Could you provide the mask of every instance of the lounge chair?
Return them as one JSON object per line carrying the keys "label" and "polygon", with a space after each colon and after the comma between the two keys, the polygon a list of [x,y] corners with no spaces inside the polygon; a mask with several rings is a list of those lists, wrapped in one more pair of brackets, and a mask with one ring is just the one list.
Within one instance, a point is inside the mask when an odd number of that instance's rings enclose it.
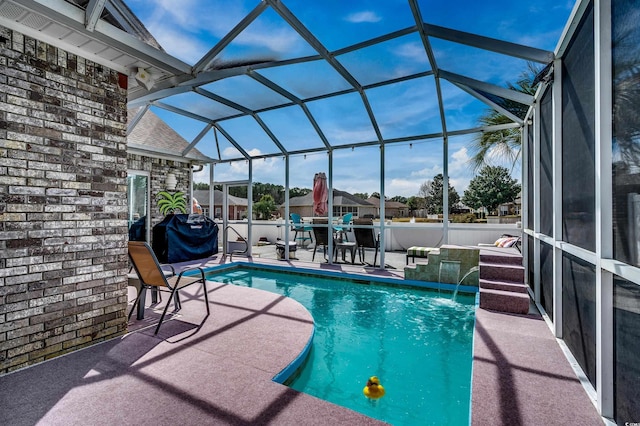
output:
{"label": "lounge chair", "polygon": [[173,276],[166,276],[154,253],[148,243],[141,241],[129,241],[128,248],[129,257],[136,272],[140,280],[140,289],[133,306],[129,314],[129,320],[136,307],[144,303],[145,295],[147,289],[155,289],[170,292],[171,296],[168,300],[154,334],[157,334],[165,316],[169,305],[173,298],[176,310],[182,309],[178,295],[178,291],[192,284],[201,283],[203,287],[207,313],[208,318],[210,311],[204,271],[201,267],[198,267],[199,273],[197,276],[184,276],[185,273],[194,270],[192,269],[183,270],[179,275],[175,275],[175,269],[170,265],[166,265],[171,268]]}
{"label": "lounge chair", "polygon": [[407,249],[406,258],[406,264],[409,265],[409,258],[412,258],[412,260],[415,264],[415,258],[428,258],[429,253],[439,249],[436,247],[431,247],[413,246]]}
{"label": "lounge chair", "polygon": [[[373,223],[372,219],[354,219],[353,224],[353,230],[361,263],[365,263],[365,248],[375,248],[374,261],[372,266],[376,266],[377,255],[380,248],[380,234],[374,235]],[[367,229],[363,227],[367,225]]]}
{"label": "lounge chair", "polygon": [[479,243],[478,246],[485,247],[496,247],[507,248],[511,247],[516,248],[520,253],[521,251],[522,238],[520,236],[516,236],[508,234],[502,234],[493,244]]}

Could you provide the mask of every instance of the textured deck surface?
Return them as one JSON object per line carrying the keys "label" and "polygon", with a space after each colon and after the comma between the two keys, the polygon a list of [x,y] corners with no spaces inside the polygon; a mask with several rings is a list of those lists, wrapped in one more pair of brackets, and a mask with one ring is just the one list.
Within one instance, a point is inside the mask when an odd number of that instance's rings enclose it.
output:
{"label": "textured deck surface", "polygon": [[[270,380],[303,350],[312,333],[312,319],[306,309],[293,300],[255,289],[210,283],[209,288],[211,316],[205,320],[204,300],[198,293],[182,298],[183,308],[180,314],[163,325],[157,338],[152,334],[159,315],[147,308],[144,321],[130,321],[131,334],[4,376],[0,378],[0,424],[15,425],[213,424],[254,425],[268,424],[287,425],[363,425],[380,423],[357,413],[293,390]],[[478,309],[474,345],[472,420],[473,425],[560,425],[569,424],[594,425],[603,423],[548,328],[539,315],[510,315]],[[373,275],[380,271],[360,266],[298,263],[254,258],[248,261]],[[224,263],[220,256],[196,262],[203,267]],[[397,271],[385,271],[382,276],[401,279]]]}
{"label": "textured deck surface", "polygon": [[603,421],[575,374],[546,323],[540,315],[521,315],[502,313],[477,309],[474,337],[474,353],[472,397],[472,425],[483,425],[603,425]]}
{"label": "textured deck surface", "polygon": [[0,425],[112,425],[127,424],[148,425],[229,424],[236,425],[365,424],[380,424],[374,420],[352,411],[299,392],[272,381],[273,377],[299,355],[312,335],[313,322],[307,310],[294,300],[260,290],[212,283],[209,287],[211,315],[202,323],[205,317],[204,302],[197,294],[182,299],[181,315],[164,323],[157,338],[152,333],[160,314],[147,309],[144,320],[137,322],[132,318],[132,328],[146,327],[124,337],[91,347],[0,378]]}

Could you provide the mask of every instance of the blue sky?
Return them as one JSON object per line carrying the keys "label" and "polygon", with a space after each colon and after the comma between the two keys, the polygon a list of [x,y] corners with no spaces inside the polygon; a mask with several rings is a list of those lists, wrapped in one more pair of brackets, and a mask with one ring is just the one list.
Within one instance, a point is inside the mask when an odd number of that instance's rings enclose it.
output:
{"label": "blue sky", "polygon": [[[423,20],[427,23],[553,51],[573,7],[573,1],[546,0],[533,2],[505,1],[458,1],[453,4],[436,0],[418,1]],[[178,7],[174,0],[126,0],[128,4],[167,52],[193,65],[260,2],[254,0],[181,0]],[[332,145],[347,148],[334,150],[333,187],[350,192],[379,192],[380,152],[379,147],[358,147],[351,149],[352,144],[377,140],[359,94],[352,94],[307,103],[309,110]],[[284,0],[285,4],[326,49],[332,52],[415,24],[407,0],[363,1],[330,0],[319,2]],[[366,94],[384,139],[390,139],[441,132],[442,126],[433,77],[423,77],[411,81],[366,90]],[[339,55],[337,59],[361,85],[431,70],[418,34],[413,33],[368,48]],[[247,58],[284,60],[317,54],[272,8],[268,8],[216,58],[224,61]],[[444,170],[442,138],[387,144],[385,151],[385,195],[416,196],[421,183]],[[430,38],[439,68],[501,86],[514,81],[526,67],[525,61],[438,39]],[[282,86],[301,99],[351,87],[343,78],[324,62],[313,62],[292,66],[257,70],[262,76]],[[271,129],[286,149],[315,148],[324,144],[298,106],[261,113],[260,117]],[[285,99],[248,77],[240,76],[206,85],[205,89],[252,109],[286,103]],[[441,78],[441,90],[446,110],[445,118],[448,131],[477,127],[477,117],[487,108],[483,103]],[[251,117],[222,121],[221,126],[251,154],[277,153],[277,148]],[[461,196],[473,175],[468,164],[469,153],[467,147],[473,135],[449,137],[448,166],[451,183]],[[326,152],[290,157],[290,186],[311,187],[315,172],[329,170]],[[228,108],[190,93],[162,100],[167,103],[212,117],[228,114]],[[278,157],[253,162],[254,181],[284,185],[284,160]],[[189,141],[199,134],[205,124],[152,107],[154,111]],[[237,152],[222,134],[210,132],[196,147],[207,155],[218,158],[215,139],[219,141],[222,158],[238,157]],[[245,161],[215,166],[215,179],[220,181],[246,179],[248,167]],[[209,181],[206,171],[195,177],[199,181]],[[513,171],[519,179],[519,168]]]}

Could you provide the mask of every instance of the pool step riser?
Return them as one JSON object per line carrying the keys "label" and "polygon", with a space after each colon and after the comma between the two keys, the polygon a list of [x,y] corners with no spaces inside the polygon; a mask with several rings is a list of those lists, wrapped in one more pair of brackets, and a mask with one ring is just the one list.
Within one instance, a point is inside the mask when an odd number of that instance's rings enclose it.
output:
{"label": "pool step riser", "polygon": [[495,281],[489,280],[480,279],[479,284],[480,288],[497,290],[508,291],[516,293],[528,294],[528,288],[525,284],[514,282]]}
{"label": "pool step riser", "polygon": [[480,262],[490,264],[509,265],[522,266],[523,264],[522,256],[514,255],[504,255],[480,254]]}
{"label": "pool step riser", "polygon": [[529,312],[530,300],[527,287],[524,283],[524,269],[521,256],[507,255],[481,255],[480,258],[479,284],[480,288],[480,308],[495,311],[519,314],[526,314]]}
{"label": "pool step riser", "polygon": [[480,279],[524,283],[524,270],[523,266],[491,264],[480,262]]}
{"label": "pool step riser", "polygon": [[527,314],[529,311],[530,300],[528,294],[518,293],[507,291],[480,288],[480,308],[490,310],[519,314]]}

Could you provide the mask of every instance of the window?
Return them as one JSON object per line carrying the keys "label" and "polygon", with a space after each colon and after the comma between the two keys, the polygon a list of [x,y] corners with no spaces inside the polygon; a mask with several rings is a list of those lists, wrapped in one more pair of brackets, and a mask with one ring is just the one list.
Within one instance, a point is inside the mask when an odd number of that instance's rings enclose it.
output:
{"label": "window", "polygon": [[145,172],[133,171],[129,171],[127,178],[128,221],[129,237],[129,241],[149,241],[149,176]]}

